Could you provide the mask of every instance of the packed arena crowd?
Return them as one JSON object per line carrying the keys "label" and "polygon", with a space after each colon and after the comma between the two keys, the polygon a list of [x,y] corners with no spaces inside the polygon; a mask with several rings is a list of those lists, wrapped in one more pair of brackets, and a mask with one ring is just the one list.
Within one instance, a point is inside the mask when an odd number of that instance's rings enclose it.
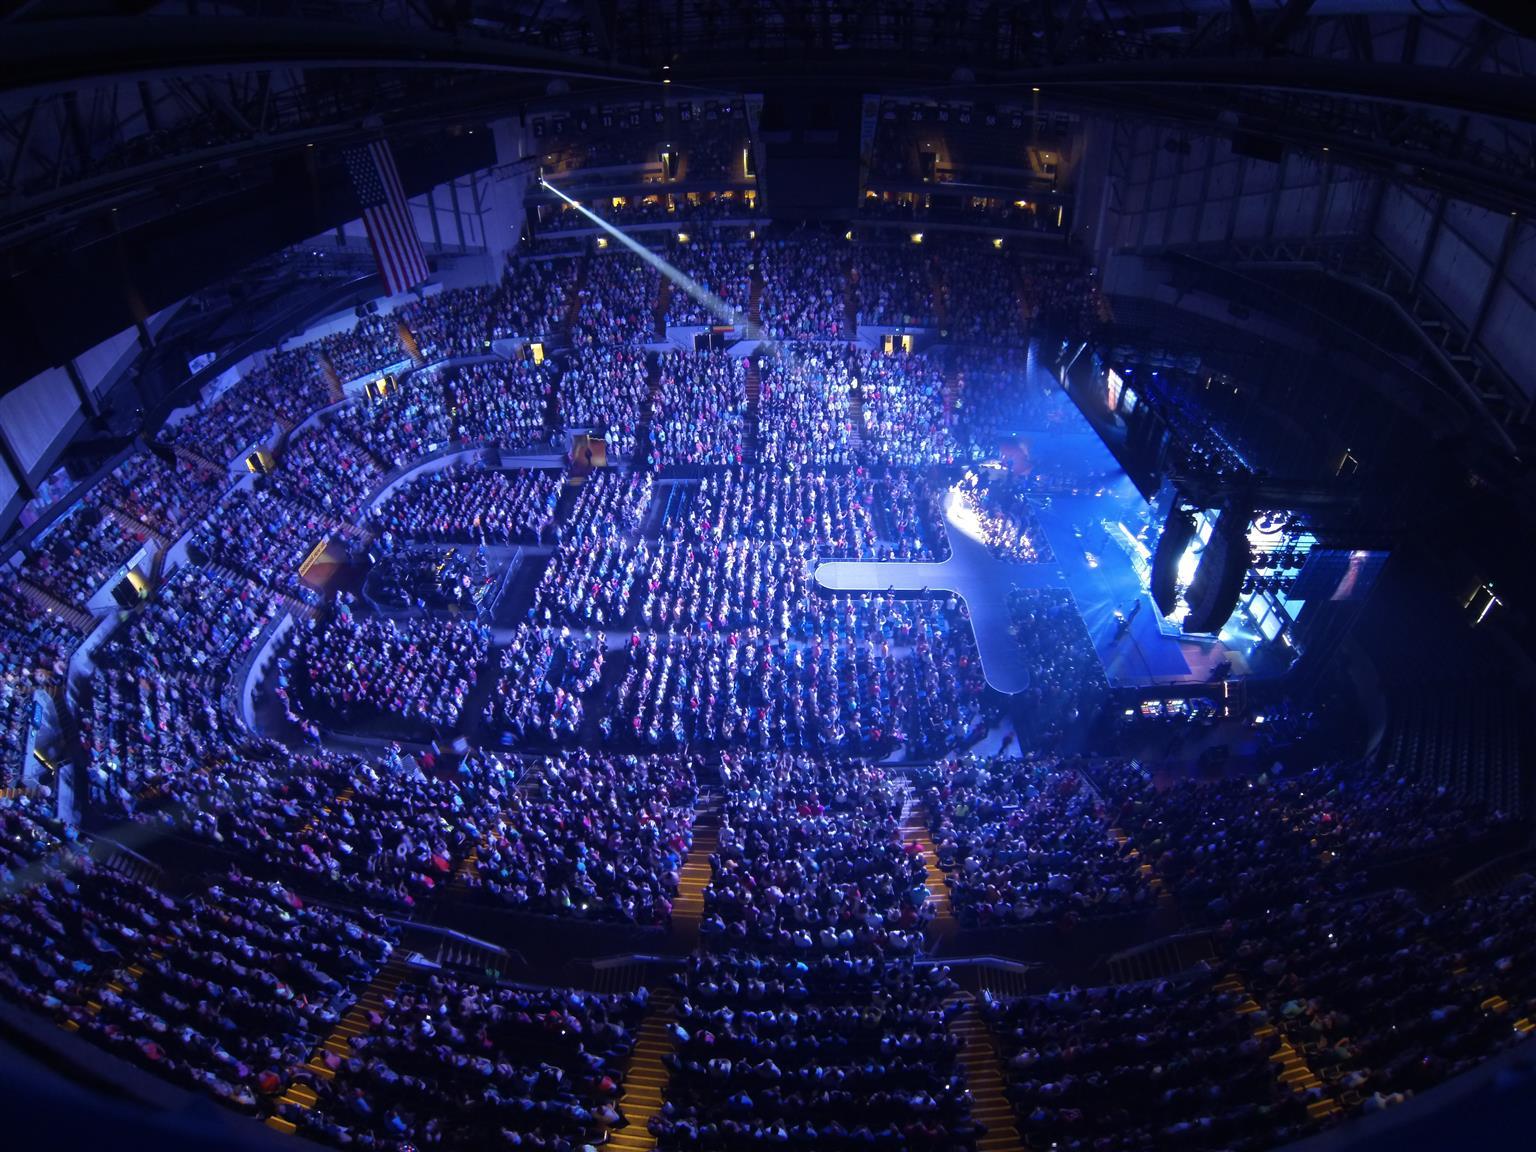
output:
{"label": "packed arena crowd", "polygon": [[1025,484],[1021,479],[1009,473],[990,470],[986,472],[968,471],[957,490],[967,512],[974,517],[982,539],[996,558],[1020,564],[1046,563],[1054,558],[1048,541],[1034,513]]}
{"label": "packed arena crowd", "polygon": [[552,527],[563,481],[559,472],[527,469],[500,470],[462,464],[412,480],[392,492],[372,513],[373,523],[387,549],[397,540],[459,541],[485,543],[541,542]]}
{"label": "packed arena crowd", "polygon": [[342,592],[325,618],[300,624],[300,636],[282,666],[291,670],[289,683],[300,710],[312,710],[328,724],[360,723],[397,718],[436,729],[455,724],[479,675],[489,649],[489,629],[480,623],[457,620],[400,623],[392,619],[358,615],[351,595]]}
{"label": "packed arena crowd", "polygon": [[[968,606],[950,592],[828,591],[813,576],[824,559],[945,561],[945,501],[962,470],[1019,432],[1060,422],[1059,398],[1017,387],[1029,325],[1090,326],[1099,306],[1093,277],[1078,266],[1043,267],[982,244],[878,246],[807,231],[728,241],[702,232],[670,249],[687,273],[739,310],[755,297],[770,341],[747,356],[640,348],[701,313],[630,255],[515,257],[495,285],[446,291],[282,355],[160,430],[155,451],[130,456],[30,543],[0,595],[0,736],[18,750],[38,731],[39,692],[70,714],[59,744],[77,788],[38,788],[21,756],[0,761],[0,996],[171,1082],[341,1149],[500,1146],[572,1152],[641,1131],[667,1152],[787,1146],[965,1152],[1016,1132],[1031,1148],[1260,1150],[1401,1102],[1523,1041],[1536,1014],[1536,902],[1520,816],[1378,763],[1297,751],[1214,780],[1156,772],[1137,758],[1087,754],[1110,684],[1068,590],[1013,588],[1006,607],[1030,685],[1009,701],[987,688]],[[1024,480],[991,469],[960,479],[960,496],[998,557],[1037,565],[1053,558]],[[1125,947],[1157,943],[1174,926],[1206,945],[1201,965],[1128,982],[1074,965],[1074,932],[1104,932]],[[152,536],[187,545],[153,570],[145,598],[69,671],[101,585]],[[892,355],[847,344],[852,323],[949,327],[958,346]],[[1007,995],[959,967],[976,940],[1032,961]],[[403,359],[409,334],[428,364],[365,396],[338,397],[330,385]],[[602,431],[611,468],[567,449],[565,431]],[[270,476],[224,467],[256,442],[274,449]],[[547,340],[546,353],[506,359],[486,346],[513,337]],[[468,597],[422,595],[422,574],[472,587]],[[454,947],[488,950],[519,973],[453,959]],[[505,578],[506,606],[480,613],[478,591]],[[325,540],[339,541],[332,572],[304,571]],[[568,960],[624,949],[620,971]],[[1493,861],[1486,885],[1445,884]]]}

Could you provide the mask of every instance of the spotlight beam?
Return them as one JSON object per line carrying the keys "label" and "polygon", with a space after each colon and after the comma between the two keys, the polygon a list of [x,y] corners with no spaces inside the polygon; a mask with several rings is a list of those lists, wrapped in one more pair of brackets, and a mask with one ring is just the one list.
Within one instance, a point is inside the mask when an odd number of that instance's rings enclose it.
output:
{"label": "spotlight beam", "polygon": [[705,289],[690,277],[618,228],[600,217],[545,179],[540,177],[540,184],[589,219],[606,233],[634,253],[723,322],[742,329],[748,339],[761,338],[745,314],[739,316],[727,302]]}

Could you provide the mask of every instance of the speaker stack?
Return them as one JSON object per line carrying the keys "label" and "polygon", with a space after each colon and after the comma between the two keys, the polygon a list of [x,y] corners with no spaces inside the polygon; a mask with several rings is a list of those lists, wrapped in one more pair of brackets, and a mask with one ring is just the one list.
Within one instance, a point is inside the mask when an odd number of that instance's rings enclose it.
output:
{"label": "speaker stack", "polygon": [[1150,584],[1153,601],[1164,617],[1171,614],[1177,602],[1177,570],[1179,562],[1194,537],[1196,524],[1193,515],[1175,504],[1169,514],[1153,555]]}
{"label": "speaker stack", "polygon": [[1224,507],[1200,560],[1199,566],[1187,592],[1189,611],[1183,626],[1186,633],[1217,633],[1224,626],[1236,608],[1251,561],[1247,532],[1253,509],[1243,502],[1233,501]]}

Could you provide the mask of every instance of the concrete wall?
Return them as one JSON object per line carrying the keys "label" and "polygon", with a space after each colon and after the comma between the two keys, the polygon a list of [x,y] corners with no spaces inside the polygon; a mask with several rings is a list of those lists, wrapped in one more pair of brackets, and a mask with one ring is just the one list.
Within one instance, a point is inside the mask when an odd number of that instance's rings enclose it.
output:
{"label": "concrete wall", "polygon": [[1373,233],[1406,273],[1456,317],[1490,357],[1496,361],[1527,398],[1536,398],[1536,345],[1528,337],[1536,327],[1536,229],[1527,221],[1419,190],[1394,187],[1384,193]]}
{"label": "concrete wall", "polygon": [[1102,228],[1095,241],[1100,255],[1111,250],[1361,233],[1366,229],[1378,185],[1373,177],[1334,163],[1288,152],[1277,162],[1235,154],[1229,140],[1152,125],[1135,128],[1101,129],[1089,142],[1108,151],[1108,171]]}

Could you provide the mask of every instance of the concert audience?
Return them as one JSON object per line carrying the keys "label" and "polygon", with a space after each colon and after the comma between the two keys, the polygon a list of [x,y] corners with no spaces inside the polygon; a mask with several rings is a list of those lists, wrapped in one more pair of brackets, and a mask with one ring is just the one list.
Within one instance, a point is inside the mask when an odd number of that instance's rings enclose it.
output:
{"label": "concert audience", "polygon": [[961,1043],[947,1028],[959,1009],[954,981],[943,966],[920,969],[913,963],[928,913],[922,858],[905,850],[898,830],[904,787],[878,767],[782,753],[725,757],[720,771],[727,790],[700,930],[704,944],[683,973],[666,1104],[650,1128],[662,1148],[757,1147],[796,1142],[832,1147],[967,1148],[982,1129],[971,1120],[964,1076],[955,1059]]}
{"label": "concert audience", "polygon": [[239,722],[224,696],[235,660],[249,652],[258,634],[278,611],[272,596],[237,576],[188,564],[181,567],[93,657],[95,669],[89,692],[90,712],[80,717],[80,737],[87,756],[89,785],[95,800],[130,814],[144,795],[241,740]]}
{"label": "concert audience", "polygon": [[878,616],[839,610],[834,601],[823,606],[810,644],[784,643],[760,628],[698,630],[683,634],[633,633],[624,652],[624,675],[603,708],[600,729],[606,739],[656,748],[698,743],[835,750],[862,755],[905,744],[910,755],[921,755],[954,744],[977,726],[982,677],[962,605],[920,600],[914,623],[902,632],[900,649],[879,629]]}
{"label": "concert audience", "polygon": [[1054,559],[1049,543],[1034,514],[1023,483],[1011,475],[995,472],[968,471],[958,487],[964,506],[976,519],[983,539],[995,557],[1021,564],[1046,563]]}
{"label": "concert audience", "polygon": [[497,902],[519,910],[559,916],[649,924],[669,924],[681,865],[692,843],[697,759],[684,756],[640,757],[597,754],[582,750],[530,764],[521,787],[508,795],[482,833],[470,887]]}
{"label": "concert audience", "polygon": [[657,471],[674,464],[741,464],[744,452],[746,359],[724,352],[682,353],[661,353],[653,408],[648,427],[648,465]]}
{"label": "concert audience", "polygon": [[225,478],[196,463],[175,456],[168,460],[148,453],[132,456],[119,465],[102,484],[98,494],[102,505],[118,509],[149,530],[171,541],[187,526],[199,519],[222,494]]}
{"label": "concert audience", "polygon": [[81,639],[50,614],[37,612],[10,588],[0,583],[0,748],[0,791],[15,788],[21,784],[30,756],[27,742],[34,727],[36,692],[51,692],[64,683],[70,657]]}
{"label": "concert audience", "polygon": [[[713,325],[733,322],[734,318],[746,316],[752,293],[754,251],[744,229],[705,229],[687,232],[688,241],[675,240],[669,245],[668,260],[674,267],[728,307],[730,314],[723,316],[708,308],[680,285],[673,285],[668,299],[665,320],[666,325]],[[691,213],[687,225],[694,228],[694,218]]]}
{"label": "concert audience", "polygon": [[371,515],[386,551],[398,541],[461,541],[487,543],[541,542],[554,522],[554,514],[564,482],[560,472],[532,469],[496,470],[461,464],[417,478],[395,490]]}
{"label": "concert audience", "polygon": [[[747,362],[720,354],[661,354],[654,394],[641,344],[654,335],[657,278],[626,255],[592,260],[569,365],[490,361],[410,375],[389,396],[344,404],[288,443],[269,487],[237,492],[205,516],[224,479],[197,464],[136,456],[47,534],[20,575],[77,604],[141,544],[105,507],[167,537],[198,520],[189,555],[98,651],[76,716],[89,806],[238,864],[216,884],[190,875],[162,889],[99,863],[113,851],[41,811],[46,792],[14,794],[20,765],[0,761],[0,990],[110,1051],[247,1113],[281,1115],[317,1140],[394,1151],[485,1143],[573,1152],[624,1126],[624,1073],[648,998],[492,985],[415,964],[339,1051],[317,1048],[396,949],[396,933],[374,910],[431,916],[459,901],[563,920],[670,928],[705,782],[717,771],[723,794],[696,950],[681,969],[665,1100],[649,1129],[666,1152],[769,1146],[969,1150],[987,1134],[972,1112],[956,1023],[966,1001],[949,969],[921,959],[931,915],[923,851],[901,832],[911,802],[921,804],[960,931],[1075,922],[1163,910],[1210,927],[1211,963],[1161,980],[1118,986],[981,996],[1028,1146],[1113,1152],[1157,1146],[1254,1152],[1318,1128],[1307,1107],[1335,1099],[1346,1113],[1380,1111],[1517,1043],[1536,1011],[1536,886],[1527,875],[1489,891],[1442,882],[1522,842],[1518,820],[1397,772],[1284,752],[1262,776],[1170,781],[1134,761],[1067,758],[1063,733],[1104,699],[1105,674],[1067,591],[1013,589],[1009,616],[1032,682],[1011,706],[1026,746],[1023,758],[958,756],[993,721],[966,607],[952,596],[822,593],[810,573],[823,557],[942,559],[944,467],[1060,417],[1061,401],[1020,388],[1016,347],[954,358],[949,378],[925,355],[888,356],[846,345],[850,289],[865,323],[945,324],[955,340],[1015,345],[1023,321],[1081,335],[1098,320],[1095,278],[1068,262],[1019,265],[999,250],[860,246],[798,232],[762,244],[764,326],[780,337],[823,342],[763,351],[756,446],[746,420]],[[258,701],[299,748],[250,732],[236,703],[242,670],[292,601],[317,602],[295,573],[315,541],[358,522],[389,474],[446,445],[543,442],[556,414],[569,427],[598,427],[642,469],[590,471],[563,517],[558,472],[456,466],[399,486],[372,515],[386,559],[421,541],[435,572],[450,543],[555,543],[524,618],[500,631],[497,684],[475,696],[494,638],[488,625],[433,617],[404,624],[361,613],[345,590],[318,619],[302,618]],[[566,313],[576,265],[514,260],[498,287],[443,293],[403,313],[428,358],[482,351],[487,338],[552,333]],[[311,350],[283,354],[161,437],[218,463],[326,402]],[[0,586],[0,738],[25,747],[35,692],[61,690],[76,635]],[[1026,564],[1051,558],[1019,478],[971,473],[961,491],[995,553]],[[751,299],[750,248],[699,237],[673,254],[737,308]],[[343,377],[399,355],[395,318],[372,317],[321,346]],[[739,122],[694,130],[688,163],[723,170],[739,152]],[[482,746],[407,754],[377,738],[382,726],[458,736]],[[1320,1087],[1281,1077],[1280,1044],[1302,1048]],[[370,757],[324,751],[321,724],[375,745]],[[485,548],[454,551],[475,582],[490,580]],[[308,1109],[282,1099],[295,1080],[316,1098]],[[699,317],[673,292],[670,321]],[[311,898],[363,906],[342,916]],[[498,739],[528,760],[486,752]],[[682,464],[704,475],[655,479]]]}
{"label": "concert audience", "polygon": [[[392,940],[366,911],[361,922],[303,904],[282,888],[253,881],[239,872],[192,895],[175,897],[105,868],[68,842],[57,842],[54,851],[32,866],[43,874],[25,889],[0,895],[0,920],[7,943],[0,955],[0,991],[49,1015],[84,1038],[133,1063],[248,1114],[264,1109],[285,1087],[291,1070],[335,1023],[391,949]],[[53,830],[18,828],[8,813],[7,841],[18,831],[47,846]]]}
{"label": "concert audience", "polygon": [[301,712],[318,710],[316,718],[327,724],[366,722],[395,718],[441,730],[455,724],[489,650],[489,628],[466,620],[419,620],[406,623],[354,615],[352,595],[342,592],[323,621],[300,621],[291,656],[284,657],[296,689],[294,698]]}
{"label": "concert audience", "polygon": [[1233,915],[1255,915],[1278,903],[1331,901],[1369,890],[1371,885],[1412,880],[1415,865],[1431,874],[1466,864],[1506,840],[1514,825],[1511,814],[1482,810],[1437,787],[1355,765],[1327,764],[1261,781],[1239,778],[1220,781],[1184,780],[1156,789],[1141,766],[1130,764],[1107,764],[1094,770],[1115,819],[1159,877],[1178,896],[1187,916],[1216,920]]}
{"label": "concert audience", "polygon": [[852,405],[846,351],[835,346],[798,347],[793,350],[774,345],[762,359],[759,405],[759,455],[768,463],[794,465],[839,465],[851,462]]}
{"label": "concert audience", "polygon": [[576,502],[566,522],[556,528],[557,538],[568,542],[586,539],[601,539],[638,532],[648,515],[654,484],[653,476],[650,472],[604,470],[590,475],[579,489]]}
{"label": "concert audience", "polygon": [[357,425],[342,413],[332,413],[287,442],[278,469],[272,479],[278,493],[311,505],[341,522],[356,523],[367,500],[383,484],[386,468],[351,431]]}
{"label": "concert audience", "polygon": [[1308,1130],[1307,1100],[1279,1081],[1278,1066],[1268,1059],[1278,1046],[1277,1038],[1259,1039],[1249,1034],[1236,1010],[1241,997],[1216,989],[1217,976],[1205,972],[1180,979],[1116,987],[1077,988],[1008,1000],[984,994],[982,1011],[994,1030],[1009,1076],[1008,1095],[1018,1112],[1018,1127],[1030,1146],[1127,1152],[1157,1146],[1203,1150],[1264,1148],[1296,1138]]}
{"label": "concert audience", "polygon": [[572,989],[541,989],[493,985],[439,971],[414,973],[388,996],[366,1035],[351,1039],[346,1057],[334,1057],[330,1076],[301,1072],[317,1099],[313,1109],[287,1108],[284,1114],[307,1136],[337,1146],[407,1152],[420,1147],[520,1147],[553,1151],[593,1148],[609,1127],[621,1124],[622,1074],[647,1004],[644,990],[626,995],[604,995]]}
{"label": "concert audience", "polygon": [[274,350],[267,355],[261,366],[253,368],[236,386],[259,404],[271,409],[287,427],[294,426],[331,399],[331,393],[315,355],[313,345],[287,351]]}
{"label": "concert audience", "polygon": [[1086,713],[1090,715],[1099,706],[1107,685],[1102,665],[1070,593],[1063,589],[1012,589],[1008,595],[1010,631],[1024,654],[1030,671],[1030,684],[1022,695],[1026,722],[1040,738],[1047,737]]}
{"label": "concert audience", "polygon": [[331,366],[339,382],[346,383],[408,359],[400,343],[399,319],[393,315],[372,314],[360,318],[352,329],[323,337],[312,346]]}
{"label": "concert audience", "polygon": [[1068,923],[1093,915],[1112,915],[1145,907],[1151,896],[1134,863],[1121,853],[1094,792],[1073,764],[1056,760],[967,758],[916,771],[911,779],[923,798],[940,866],[944,869],[955,913],[962,926],[987,928],[1034,923]]}
{"label": "concert audience", "polygon": [[603,430],[610,455],[626,459],[632,457],[635,451],[642,409],[648,395],[648,370],[644,354],[636,348],[586,346],[572,352],[558,382],[558,404],[561,421],[566,428]]}
{"label": "concert audience", "polygon": [[279,428],[276,412],[268,401],[262,382],[263,376],[258,372],[234,384],[209,401],[201,401],[174,423],[168,422],[160,429],[159,438],[164,445],[192,450],[217,468],[228,466],[239,454],[257,447],[271,445]]}
{"label": "concert audience", "polygon": [[846,463],[863,456],[882,462],[906,465],[951,464],[957,455],[945,409],[945,386],[941,370],[922,355],[882,355],[863,349],[830,345],[779,352],[763,359],[760,407],[760,450],[765,459],[787,463],[828,465]]}
{"label": "concert audience", "polygon": [[858,324],[904,328],[936,326],[929,262],[925,249],[920,244],[882,245],[863,243],[856,248],[849,290],[851,297],[856,300],[856,320]]}
{"label": "concert audience", "polygon": [[761,324],[765,335],[778,340],[834,340],[849,337],[847,288],[849,256],[846,247],[828,235],[801,231],[789,234],[770,234],[761,242],[758,257],[763,284],[760,305]]}
{"label": "concert audience", "polygon": [[317,544],[337,533],[337,525],[307,506],[288,500],[268,487],[239,491],[205,520],[191,536],[190,547],[199,557],[235,570],[265,587],[303,602],[319,604],[319,593],[299,577],[299,567]]}
{"label": "concert audience", "polygon": [[1004,445],[1025,433],[1064,430],[1076,416],[1076,408],[1065,391],[1048,383],[1050,378],[1029,370],[1030,360],[1013,349],[993,350],[969,348],[950,357],[956,385],[952,408],[956,416],[956,433],[973,461],[997,458]]}
{"label": "concert audience", "polygon": [[539,624],[562,623],[607,628],[619,626],[627,616],[634,587],[647,562],[648,545],[643,541],[578,538],[559,544],[535,590],[527,620]]}
{"label": "concert audience", "polygon": [[600,681],[606,654],[606,638],[603,632],[574,635],[569,629],[537,628],[524,624],[514,629],[501,655],[500,676],[485,709],[485,720],[516,744],[542,738],[554,743],[572,740],[580,734],[585,716],[585,700]]}
{"label": "concert audience", "polygon": [[580,305],[571,339],[578,350],[590,350],[600,346],[632,346],[654,342],[657,338],[655,311],[661,279],[656,271],[633,253],[624,252],[589,257],[585,283],[579,291]]}
{"label": "concert audience", "polygon": [[66,604],[82,606],[144,546],[148,533],[142,529],[134,533],[100,503],[88,500],[78,504],[34,541],[31,554],[22,570],[22,576]]}
{"label": "concert audience", "polygon": [[993,349],[1024,346],[1029,336],[1024,324],[1026,311],[1019,284],[1019,262],[1011,251],[996,247],[989,241],[965,242],[951,237],[935,253],[936,311],[942,311],[944,333],[949,341],[968,346],[964,361],[968,363],[971,344]]}

